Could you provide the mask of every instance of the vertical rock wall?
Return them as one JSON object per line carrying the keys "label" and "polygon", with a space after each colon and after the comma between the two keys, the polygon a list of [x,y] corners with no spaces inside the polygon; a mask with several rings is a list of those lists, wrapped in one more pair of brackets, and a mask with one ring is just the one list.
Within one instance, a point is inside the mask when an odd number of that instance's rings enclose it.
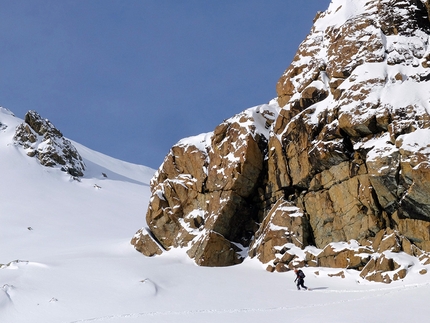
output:
{"label": "vertical rock wall", "polygon": [[[425,258],[430,249],[430,163],[430,95],[429,2],[417,0],[390,1],[386,0],[359,1],[333,0],[326,12],[317,14],[312,30],[300,46],[294,59],[276,84],[278,98],[270,104],[248,110],[224,122],[212,133],[182,141],[173,147],[152,183],[152,196],[147,215],[148,228],[162,248],[185,247],[198,264],[214,266],[239,263],[246,255],[257,258],[272,270],[287,270],[293,266],[318,265],[337,266],[348,259],[351,268],[363,270],[370,258],[354,258],[356,253],[406,252],[412,256]],[[403,275],[402,266],[383,268],[367,268],[362,277],[387,281]],[[394,237],[382,250],[378,241],[384,237]],[[396,275],[381,274],[387,268]],[[383,259],[393,259],[385,253]]]}

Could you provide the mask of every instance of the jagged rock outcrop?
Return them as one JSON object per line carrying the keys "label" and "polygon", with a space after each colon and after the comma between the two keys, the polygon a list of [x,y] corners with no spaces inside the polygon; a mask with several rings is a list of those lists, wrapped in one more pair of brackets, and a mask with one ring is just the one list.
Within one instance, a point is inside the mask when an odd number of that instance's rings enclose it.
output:
{"label": "jagged rock outcrop", "polygon": [[164,249],[168,250],[173,247],[189,247],[188,254],[200,264],[209,266],[238,264],[244,257],[242,249],[247,247],[262,218],[263,213],[260,207],[264,186],[261,182],[264,177],[264,158],[266,154],[268,131],[277,114],[277,105],[264,105],[249,109],[219,125],[214,132],[182,140],[172,148],[151,182],[152,195],[146,218],[149,229]]}
{"label": "jagged rock outcrop", "polygon": [[58,167],[63,171],[73,176],[79,177],[84,175],[85,166],[81,156],[69,140],[63,137],[63,135],[48,119],[42,119],[40,115],[34,111],[28,111],[25,116],[25,122],[19,125],[15,132],[14,139],[15,143],[21,145],[26,151],[28,156],[37,158],[42,165],[49,167]]}
{"label": "jagged rock outcrop", "polygon": [[[268,265],[268,270],[284,271],[296,266],[326,266],[362,270],[362,278],[387,282],[403,278],[409,267],[398,262],[395,254],[404,253],[419,260],[414,265],[424,264],[429,257],[430,247],[430,38],[429,1],[413,0],[394,1],[390,0],[333,0],[326,12],[317,14],[311,32],[301,44],[292,62],[276,84],[278,99],[256,109],[251,109],[221,124],[213,133],[190,140],[184,140],[174,146],[152,182],[152,196],[147,215],[149,229],[166,250],[172,247],[186,247],[190,256],[199,264],[213,266],[239,263],[245,252]],[[212,239],[218,247],[209,246]]]}

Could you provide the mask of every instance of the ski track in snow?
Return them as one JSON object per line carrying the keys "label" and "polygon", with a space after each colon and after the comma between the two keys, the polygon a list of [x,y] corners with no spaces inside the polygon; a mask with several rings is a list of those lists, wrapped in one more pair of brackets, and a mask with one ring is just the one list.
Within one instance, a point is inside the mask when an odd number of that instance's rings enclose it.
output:
{"label": "ski track in snow", "polygon": [[[105,316],[79,320],[70,322],[68,323],[76,323],[91,322],[104,321],[116,319],[122,319],[157,316],[172,316],[177,315],[179,316],[205,314],[228,314],[241,313],[264,312],[284,311],[289,310],[304,309],[327,306],[346,303],[355,302],[368,299],[382,297],[393,293],[397,293],[417,288],[421,288],[430,285],[430,283],[426,283],[420,284],[405,285],[401,287],[396,287],[381,289],[353,290],[316,291],[319,293],[365,293],[380,292],[374,295],[371,294],[358,298],[343,300],[332,302],[311,304],[300,306],[285,306],[269,308],[250,308],[228,309],[215,309],[180,311],[161,311],[147,312]],[[314,292],[319,289],[317,287],[307,292]]]}

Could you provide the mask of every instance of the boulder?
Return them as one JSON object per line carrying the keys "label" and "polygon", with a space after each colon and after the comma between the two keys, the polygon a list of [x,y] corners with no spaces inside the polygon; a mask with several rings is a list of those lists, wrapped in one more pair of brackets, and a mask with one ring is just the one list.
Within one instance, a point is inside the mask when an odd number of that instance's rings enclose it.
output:
{"label": "boulder", "polygon": [[151,257],[155,255],[161,255],[163,251],[159,246],[157,242],[152,238],[148,231],[144,228],[141,228],[135,235],[131,240],[131,244],[134,245],[135,249],[140,252],[146,256]]}
{"label": "boulder", "polygon": [[317,260],[319,266],[324,267],[336,268],[353,269],[361,270],[367,263],[373,250],[372,250],[367,247],[358,246],[354,246],[345,243],[341,245],[337,244],[330,244],[325,247],[322,252],[318,255]]}
{"label": "boulder", "polygon": [[243,259],[237,252],[240,251],[237,247],[218,233],[213,231],[209,231],[198,239],[197,239],[187,253],[191,258],[195,259],[197,265],[210,267],[229,266],[241,263]]}
{"label": "boulder", "polygon": [[402,279],[406,276],[407,272],[406,268],[401,268],[400,264],[398,264],[395,260],[391,258],[386,256],[385,254],[381,254],[380,256],[374,257],[370,260],[360,273],[360,276],[365,279],[370,281],[386,283],[390,283],[394,280]]}
{"label": "boulder", "polygon": [[345,278],[345,273],[344,271],[340,271],[340,272],[332,274],[328,274],[329,277],[339,277],[343,279]]}
{"label": "boulder", "polygon": [[[398,253],[402,250],[402,246],[401,241],[398,235],[394,232],[387,234],[383,237],[378,245],[378,248],[375,250],[379,253],[381,253],[385,251],[390,251]],[[383,230],[380,232],[384,232]]]}

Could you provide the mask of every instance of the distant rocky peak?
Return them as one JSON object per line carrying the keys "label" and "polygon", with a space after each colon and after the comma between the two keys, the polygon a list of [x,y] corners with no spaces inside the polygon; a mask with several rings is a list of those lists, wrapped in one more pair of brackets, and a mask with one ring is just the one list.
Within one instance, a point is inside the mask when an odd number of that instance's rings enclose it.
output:
{"label": "distant rocky peak", "polygon": [[31,110],[26,113],[25,118],[25,123],[27,123],[33,131],[34,130],[38,135],[42,136],[47,135],[45,136],[50,136],[63,137],[63,135],[48,119],[44,119],[35,111]]}
{"label": "distant rocky peak", "polygon": [[73,176],[79,177],[84,175],[85,166],[81,156],[71,142],[65,138],[61,132],[48,120],[43,118],[35,111],[28,111],[25,116],[25,122],[19,125],[16,129],[14,137],[15,143],[22,146],[26,151],[27,155],[31,157],[36,157],[42,165],[49,167],[58,167],[63,171]]}

